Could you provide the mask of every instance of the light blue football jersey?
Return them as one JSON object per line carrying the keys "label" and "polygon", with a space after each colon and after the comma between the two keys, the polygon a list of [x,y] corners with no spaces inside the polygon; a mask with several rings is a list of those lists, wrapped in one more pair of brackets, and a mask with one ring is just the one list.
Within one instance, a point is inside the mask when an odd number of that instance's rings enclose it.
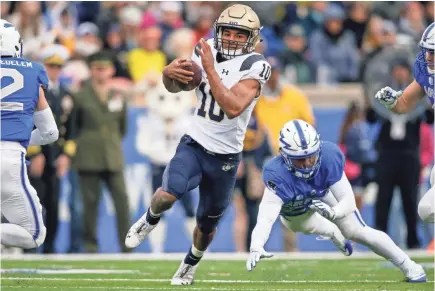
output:
{"label": "light blue football jersey", "polygon": [[284,203],[281,209],[281,215],[286,216],[295,216],[303,214],[309,210],[309,205],[313,199],[319,199],[325,196],[328,192],[329,187],[339,181],[342,177],[344,171],[345,159],[343,154],[336,144],[323,140],[321,154],[321,163],[317,173],[312,179],[307,180],[297,177],[290,172],[287,165],[282,157],[278,156],[267,162],[263,168],[263,181],[268,188],[281,198]]}
{"label": "light blue football jersey", "polygon": [[39,87],[48,87],[48,78],[45,70],[41,64],[21,58],[0,58],[1,72],[1,101],[0,105],[1,113],[1,140],[19,142],[25,148],[27,148],[34,125],[33,120],[33,115],[39,99]]}
{"label": "light blue football jersey", "polygon": [[423,88],[424,88],[426,94],[429,98],[430,101],[433,106],[434,104],[434,75],[432,74],[428,74],[426,65],[422,62],[418,60],[423,60],[424,58],[423,52],[420,52],[417,56],[415,61],[414,64],[414,77],[417,83]]}

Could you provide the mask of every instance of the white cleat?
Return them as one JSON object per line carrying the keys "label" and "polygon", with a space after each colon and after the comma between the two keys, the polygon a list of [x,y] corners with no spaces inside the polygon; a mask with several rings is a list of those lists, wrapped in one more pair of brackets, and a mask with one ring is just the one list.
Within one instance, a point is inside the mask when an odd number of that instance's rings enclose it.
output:
{"label": "white cleat", "polygon": [[409,269],[405,272],[404,273],[409,283],[415,283],[426,282],[427,280],[425,272],[422,266],[414,262],[413,263]]}
{"label": "white cleat", "polygon": [[173,277],[171,281],[171,285],[191,285],[193,282],[195,273],[198,266],[198,264],[194,266],[190,265],[184,263],[184,258],[177,271]]}
{"label": "white cleat", "polygon": [[129,230],[127,234],[125,239],[125,243],[126,247],[131,248],[135,248],[143,242],[145,238],[157,225],[158,224],[152,225],[151,225],[146,221],[146,217],[147,213],[145,213],[139,220],[135,222]]}

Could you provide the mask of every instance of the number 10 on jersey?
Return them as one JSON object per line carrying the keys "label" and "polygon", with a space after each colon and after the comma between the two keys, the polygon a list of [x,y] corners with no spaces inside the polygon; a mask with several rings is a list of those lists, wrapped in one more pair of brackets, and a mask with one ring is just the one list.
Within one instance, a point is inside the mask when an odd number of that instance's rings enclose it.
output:
{"label": "number 10 on jersey", "polygon": [[[216,102],[209,87],[207,91],[206,88],[207,83],[202,82],[198,88],[202,95],[202,99],[200,108],[198,108],[197,114],[202,117],[206,118],[206,115],[208,115],[209,119],[214,121],[217,122],[221,122],[224,118],[225,114]],[[206,104],[208,99],[210,100],[208,103],[209,107],[207,108],[206,109]],[[218,114],[215,114],[215,110],[216,112],[218,108],[219,110]],[[216,109],[214,108],[217,107]]]}

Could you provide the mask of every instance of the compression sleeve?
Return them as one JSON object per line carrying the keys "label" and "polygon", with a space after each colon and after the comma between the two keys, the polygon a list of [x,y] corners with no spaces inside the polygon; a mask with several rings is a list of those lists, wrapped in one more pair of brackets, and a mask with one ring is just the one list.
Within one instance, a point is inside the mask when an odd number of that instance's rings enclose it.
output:
{"label": "compression sleeve", "polygon": [[28,145],[43,145],[51,143],[58,139],[59,133],[53,114],[50,107],[45,108],[47,109],[35,112],[33,116],[33,120],[36,127],[36,129],[32,131],[30,140]]}
{"label": "compression sleeve", "polygon": [[283,202],[280,198],[267,187],[266,186],[262,200],[259,206],[259,211],[257,219],[257,223],[252,233],[251,245],[250,250],[259,250],[263,248],[268,239],[273,225],[280,213]]}
{"label": "compression sleeve", "polygon": [[356,209],[356,204],[354,194],[351,185],[343,171],[341,179],[330,187],[331,192],[338,202],[338,204],[333,207],[335,214],[336,219],[344,217],[348,215]]}

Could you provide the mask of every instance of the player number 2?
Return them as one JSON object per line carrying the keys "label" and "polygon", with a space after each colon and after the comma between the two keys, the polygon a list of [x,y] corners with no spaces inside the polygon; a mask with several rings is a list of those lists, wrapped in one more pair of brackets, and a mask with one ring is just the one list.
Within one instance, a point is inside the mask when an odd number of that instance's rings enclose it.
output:
{"label": "player number 2", "polygon": [[219,115],[214,114],[215,102],[216,102],[212,94],[211,89],[209,90],[209,94],[206,94],[205,90],[206,84],[207,83],[201,83],[199,87],[199,89],[201,92],[203,97],[202,100],[201,106],[198,110],[197,114],[200,116],[205,118],[207,113],[205,109],[207,97],[209,95],[211,96],[211,100],[209,109],[208,110],[208,115],[210,119],[217,122],[221,122],[224,117],[224,113],[221,108],[219,111]]}
{"label": "player number 2", "polygon": [[[1,68],[1,79],[8,77],[12,78],[12,83],[4,87],[2,87],[0,91],[1,99],[5,98],[14,93],[20,90],[24,87],[24,78],[22,74],[15,69],[5,68]],[[12,111],[23,110],[23,103],[15,102],[1,102],[1,106],[2,110],[10,110]]]}

